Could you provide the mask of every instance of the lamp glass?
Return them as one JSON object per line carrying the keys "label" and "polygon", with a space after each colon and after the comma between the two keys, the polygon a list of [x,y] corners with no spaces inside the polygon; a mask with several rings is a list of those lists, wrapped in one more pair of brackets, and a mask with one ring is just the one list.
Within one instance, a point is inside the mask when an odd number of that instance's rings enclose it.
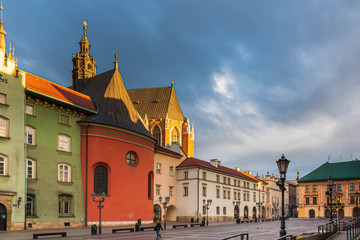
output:
{"label": "lamp glass", "polygon": [[101,196],[103,197],[101,198],[105,198],[106,196],[105,192],[102,192]]}
{"label": "lamp glass", "polygon": [[328,186],[333,186],[334,180],[334,178],[330,175],[328,179]]}
{"label": "lamp glass", "polygon": [[289,160],[285,158],[284,153],[279,160],[275,162],[277,163],[280,174],[286,174],[288,166],[290,161]]}
{"label": "lamp glass", "polygon": [[95,199],[95,195],[96,195],[94,191],[91,195],[93,199]]}

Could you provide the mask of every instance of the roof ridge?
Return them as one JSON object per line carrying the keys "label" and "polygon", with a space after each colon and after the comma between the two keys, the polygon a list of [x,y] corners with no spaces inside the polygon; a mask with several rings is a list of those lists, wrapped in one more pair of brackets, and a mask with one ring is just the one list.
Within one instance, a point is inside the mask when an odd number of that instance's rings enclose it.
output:
{"label": "roof ridge", "polygon": [[147,89],[154,89],[167,88],[171,88],[171,86],[167,86],[169,87],[157,87],[149,88],[151,87],[147,88],[138,88],[126,89],[129,90],[134,90]]}

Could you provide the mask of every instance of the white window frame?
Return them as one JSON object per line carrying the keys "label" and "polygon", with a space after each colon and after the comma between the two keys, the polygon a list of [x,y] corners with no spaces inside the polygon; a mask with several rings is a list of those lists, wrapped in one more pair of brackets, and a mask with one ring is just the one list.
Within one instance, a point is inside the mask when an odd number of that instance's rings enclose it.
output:
{"label": "white window frame", "polygon": [[[5,105],[7,105],[7,95],[3,93],[0,93],[0,104]],[[4,101],[1,100],[4,99]]]}
{"label": "white window frame", "polygon": [[6,118],[2,116],[0,116],[0,137],[4,137],[5,138],[9,137],[9,119]]}
{"label": "white window frame", "polygon": [[173,192],[174,188],[173,186],[169,186],[169,196],[173,196]]}
{"label": "white window frame", "polygon": [[[58,165],[58,181],[61,182],[71,182],[71,165],[65,163],[61,163],[59,164]],[[65,174],[67,174],[67,178],[66,179]],[[66,168],[68,169],[65,169]]]}
{"label": "white window frame", "polygon": [[[32,145],[36,145],[36,129],[34,127],[27,125],[26,128],[26,144]],[[29,135],[33,136],[32,137],[32,139],[31,137],[32,141],[30,144],[29,139]]]}
{"label": "white window frame", "polygon": [[184,193],[183,196],[188,196],[188,186],[183,186]]}
{"label": "white window frame", "polygon": [[174,176],[174,166],[169,166],[169,176]]}
{"label": "white window frame", "polygon": [[157,183],[156,188],[156,195],[160,195],[161,193],[161,185],[158,185]]}
{"label": "white window frame", "polygon": [[[71,137],[65,134],[58,134],[58,151],[69,152],[71,152]],[[68,146],[66,149],[66,142],[63,140],[67,140],[67,146]]]}
{"label": "white window frame", "polygon": [[6,155],[0,154],[0,164],[3,165],[3,173],[0,173],[0,176],[7,176],[8,172],[7,173],[8,157]]}
{"label": "white window frame", "polygon": [[[26,170],[27,168],[26,174],[26,178],[29,179],[36,179],[36,160],[29,158],[27,158],[27,165]],[[31,177],[29,177],[29,162],[31,162]]]}
{"label": "white window frame", "polygon": [[31,116],[35,116],[35,107],[31,105],[26,105],[26,114]]}
{"label": "white window frame", "polygon": [[161,174],[161,164],[160,163],[156,163],[156,172],[157,174]]}

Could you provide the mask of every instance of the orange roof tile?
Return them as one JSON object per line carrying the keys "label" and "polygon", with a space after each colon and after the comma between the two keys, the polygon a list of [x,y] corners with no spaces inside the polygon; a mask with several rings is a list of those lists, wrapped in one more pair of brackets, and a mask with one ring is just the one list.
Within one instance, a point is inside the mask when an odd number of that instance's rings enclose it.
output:
{"label": "orange roof tile", "polygon": [[62,101],[70,104],[71,105],[75,105],[79,107],[87,109],[87,110],[96,111],[95,107],[90,97],[86,95],[70,89],[62,86],[40,77],[26,72],[25,81],[25,88],[31,91]]}

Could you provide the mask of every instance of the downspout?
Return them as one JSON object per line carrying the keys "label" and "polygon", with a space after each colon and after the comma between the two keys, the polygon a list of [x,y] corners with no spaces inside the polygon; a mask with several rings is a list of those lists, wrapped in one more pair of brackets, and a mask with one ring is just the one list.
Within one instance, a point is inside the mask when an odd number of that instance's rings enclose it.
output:
{"label": "downspout", "polygon": [[86,184],[85,195],[85,226],[87,226],[87,216],[88,208],[87,210],[88,206],[88,129],[90,125],[87,125],[86,130],[86,181],[85,186]]}
{"label": "downspout", "polygon": [[[24,204],[26,208],[27,200],[27,179],[26,175],[27,169],[27,150],[26,133],[26,98],[26,94],[25,92],[24,103],[24,139],[25,137],[24,146],[24,152],[25,170],[25,180],[24,203]],[[26,211],[24,211],[24,230],[26,230]]]}
{"label": "downspout", "polygon": [[197,223],[199,220],[199,180],[200,182],[199,177],[200,166],[198,169],[197,181],[198,179],[197,194]]}

